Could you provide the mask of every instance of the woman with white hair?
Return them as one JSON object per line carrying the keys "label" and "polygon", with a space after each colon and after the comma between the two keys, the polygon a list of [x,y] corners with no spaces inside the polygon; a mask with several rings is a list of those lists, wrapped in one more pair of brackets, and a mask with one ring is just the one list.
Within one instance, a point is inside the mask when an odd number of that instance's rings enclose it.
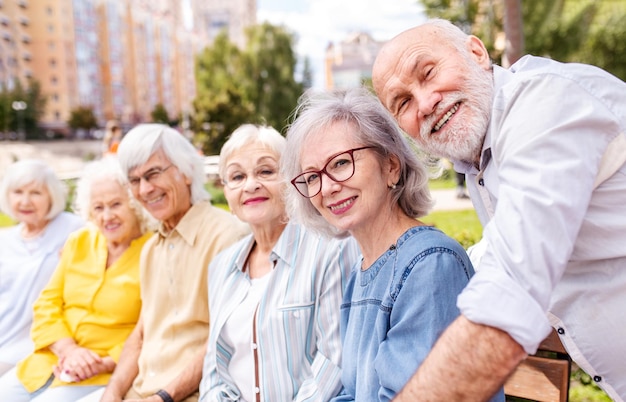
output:
{"label": "woman with white hair", "polygon": [[33,303],[50,278],[58,262],[61,249],[70,233],[83,226],[84,222],[75,214],[64,212],[66,201],[66,189],[50,167],[41,160],[22,160],[13,164],[6,170],[0,189],[0,209],[19,224],[0,231],[0,376],[29,354],[33,347],[30,335]]}
{"label": "woman with white hair", "polygon": [[343,92],[312,93],[302,99],[297,111],[297,117],[287,132],[287,148],[283,162],[283,175],[292,178],[287,204],[291,207],[291,218],[323,233],[339,235],[349,233],[357,240],[364,257],[348,281],[341,309],[341,327],[343,339],[342,380],[344,390],[334,401],[389,401],[399,392],[416,370],[446,327],[460,314],[455,300],[474,273],[471,262],[461,245],[437,229],[426,225],[417,218],[426,214],[431,205],[427,169],[414,153],[392,117],[367,89],[361,88]]}
{"label": "woman with white hair", "polygon": [[125,341],[137,322],[141,306],[139,283],[139,258],[143,245],[153,233],[148,230],[149,217],[131,195],[126,178],[115,159],[109,158],[93,162],[86,167],[77,188],[76,200],[77,208],[89,223],[86,227],[71,234],[63,249],[58,267],[34,304],[34,317],[31,333],[35,350],[0,379],[0,400],[23,401],[73,401],[106,385],[115,367]]}
{"label": "woman with white hair", "polygon": [[301,226],[288,222],[283,194],[286,184],[279,172],[279,161],[285,147],[285,139],[275,129],[247,124],[236,129],[221,149],[219,169],[229,207],[238,218],[250,225],[252,233],[217,256],[209,265],[209,309],[211,314],[210,333],[200,390],[200,401],[285,401],[304,400],[327,401],[340,391],[340,350],[339,311],[344,285],[351,267],[360,258],[353,239],[330,239],[315,234]]}

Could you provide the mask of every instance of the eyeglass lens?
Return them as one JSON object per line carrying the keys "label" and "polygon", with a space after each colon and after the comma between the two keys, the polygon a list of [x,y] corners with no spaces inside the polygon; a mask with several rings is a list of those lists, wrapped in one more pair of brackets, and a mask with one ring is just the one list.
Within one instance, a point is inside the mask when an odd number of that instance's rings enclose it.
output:
{"label": "eyeglass lens", "polygon": [[314,197],[321,191],[322,185],[322,181],[321,174],[324,173],[332,180],[336,182],[342,182],[348,180],[354,175],[355,171],[353,152],[364,148],[350,150],[335,156],[329,160],[322,170],[318,171],[311,171],[305,172],[295,178],[292,182],[298,191],[304,196],[310,198]]}

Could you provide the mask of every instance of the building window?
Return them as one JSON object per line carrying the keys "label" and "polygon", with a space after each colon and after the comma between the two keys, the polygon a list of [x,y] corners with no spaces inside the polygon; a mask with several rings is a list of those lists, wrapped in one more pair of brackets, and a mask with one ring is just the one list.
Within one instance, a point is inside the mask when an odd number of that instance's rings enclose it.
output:
{"label": "building window", "polygon": [[47,6],[46,11],[48,15],[52,15],[53,14],[53,10],[52,7],[48,7]]}
{"label": "building window", "polygon": [[49,63],[51,67],[55,67],[56,65],[56,60],[54,59],[50,59]]}
{"label": "building window", "polygon": [[55,48],[55,42],[51,41],[49,41],[48,44],[48,49],[50,50],[54,50]]}
{"label": "building window", "polygon": [[57,93],[55,93],[52,95],[52,99],[56,102],[60,101],[59,100],[59,97]]}
{"label": "building window", "polygon": [[51,24],[47,26],[49,27],[47,28],[49,33],[55,32],[54,31],[54,26]]}
{"label": "building window", "polygon": [[61,113],[59,111],[55,111],[54,114],[55,120],[59,121],[60,119]]}
{"label": "building window", "polygon": [[56,76],[52,76],[51,79],[51,83],[54,85],[56,85],[58,81]]}

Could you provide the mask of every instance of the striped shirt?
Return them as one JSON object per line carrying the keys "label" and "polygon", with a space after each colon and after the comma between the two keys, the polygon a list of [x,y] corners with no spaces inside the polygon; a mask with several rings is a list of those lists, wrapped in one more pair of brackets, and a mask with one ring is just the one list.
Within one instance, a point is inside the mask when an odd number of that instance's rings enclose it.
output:
{"label": "striped shirt", "polygon": [[[341,390],[340,365],[341,358],[340,319],[339,311],[345,285],[351,269],[360,258],[357,243],[351,238],[341,240],[324,238],[310,232],[298,225],[288,224],[274,247],[270,258],[275,264],[275,269],[259,304],[256,317],[260,401],[327,401]],[[200,391],[201,401],[240,401],[241,393],[229,373],[228,367],[234,351],[221,336],[225,323],[244,299],[250,287],[250,278],[242,271],[255,239],[250,235],[224,251],[213,260],[209,268],[209,308],[211,312],[211,328]],[[242,328],[252,329],[252,323],[242,323]],[[254,379],[255,372],[249,374]]]}

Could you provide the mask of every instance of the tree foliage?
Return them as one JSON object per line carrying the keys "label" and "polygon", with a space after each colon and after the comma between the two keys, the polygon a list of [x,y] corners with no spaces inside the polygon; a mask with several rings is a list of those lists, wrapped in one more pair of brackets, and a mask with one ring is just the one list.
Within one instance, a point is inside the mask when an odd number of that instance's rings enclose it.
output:
{"label": "tree foliage", "polygon": [[286,126],[288,118],[303,90],[303,85],[295,80],[294,76],[297,60],[294,50],[294,36],[283,28],[264,23],[247,29],[247,46],[242,50],[228,40],[226,33],[218,35],[212,46],[204,50],[197,60],[196,67],[197,96],[194,101],[194,114],[192,120],[192,127],[197,134],[196,141],[201,143],[204,153],[218,153],[230,133],[240,125],[245,123],[264,124],[270,125],[280,131]]}
{"label": "tree foliage", "polygon": [[[596,65],[626,81],[626,2],[607,0],[600,1],[590,0],[522,0],[523,29],[525,46],[524,53],[548,57],[565,62],[579,62]],[[501,63],[503,47],[497,45],[498,39],[502,37],[503,2],[486,2],[478,0],[420,0],[428,16],[448,19],[461,27],[465,24],[471,24],[471,33],[476,35],[484,41],[492,59],[497,63]]]}
{"label": "tree foliage", "polygon": [[68,126],[74,130],[79,129],[85,129],[87,130],[98,127],[98,122],[93,110],[92,106],[81,106],[74,109],[70,112],[70,117],[68,121]]}
{"label": "tree foliage", "polygon": [[[37,131],[37,124],[44,112],[47,100],[41,91],[41,86],[39,82],[35,80],[30,80],[25,88],[19,80],[15,80],[10,90],[6,87],[0,85],[0,131],[9,132],[17,132],[22,127],[27,135],[34,136]],[[26,109],[18,111],[13,109],[12,104],[16,101],[21,101],[26,103]]]}
{"label": "tree foliage", "polygon": [[168,124],[170,123],[170,119],[167,111],[164,105],[160,103],[159,103],[157,104],[156,104],[151,112],[151,118],[154,123]]}

